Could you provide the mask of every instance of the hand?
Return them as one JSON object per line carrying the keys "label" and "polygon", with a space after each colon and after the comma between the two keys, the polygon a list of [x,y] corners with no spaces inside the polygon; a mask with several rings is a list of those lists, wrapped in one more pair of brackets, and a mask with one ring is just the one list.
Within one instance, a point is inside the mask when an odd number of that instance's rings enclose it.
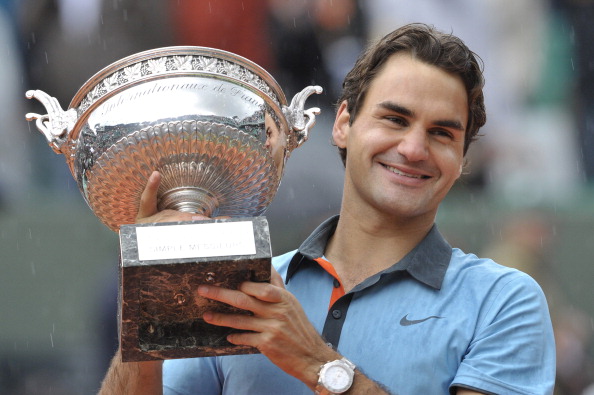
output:
{"label": "hand", "polygon": [[306,316],[295,296],[285,289],[281,276],[273,268],[271,283],[243,282],[237,291],[218,287],[202,285],[198,288],[198,294],[203,297],[222,302],[241,309],[251,311],[254,315],[228,314],[206,312],[203,317],[206,322],[220,326],[224,326],[252,332],[230,334],[227,339],[230,343],[238,345],[247,345],[255,347],[285,372],[299,379],[313,389],[316,385],[320,366],[328,361],[337,359],[341,356],[328,347]]}
{"label": "hand", "polygon": [[159,211],[157,207],[157,194],[161,179],[161,174],[157,171],[153,171],[141,196],[139,210],[136,219],[136,223],[146,223],[169,222],[185,221],[209,219],[208,217],[193,213],[186,213],[173,210],[165,210]]}

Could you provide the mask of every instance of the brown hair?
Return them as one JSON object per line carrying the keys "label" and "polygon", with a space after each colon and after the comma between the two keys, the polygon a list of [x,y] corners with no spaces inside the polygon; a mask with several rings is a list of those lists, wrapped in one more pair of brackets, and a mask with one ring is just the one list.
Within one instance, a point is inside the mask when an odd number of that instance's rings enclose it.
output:
{"label": "brown hair", "polygon": [[[456,36],[440,32],[433,27],[423,24],[408,24],[388,34],[367,48],[360,56],[353,67],[344,80],[342,93],[339,99],[338,104],[346,100],[351,124],[353,123],[364,100],[372,80],[376,76],[387,59],[392,55],[399,52],[409,52],[418,60],[459,76],[463,82],[467,93],[469,110],[464,145],[464,154],[466,154],[471,142],[475,140],[479,129],[486,123],[486,115],[483,92],[484,80],[482,70],[482,60],[474,53]],[[339,147],[339,152],[344,164],[346,161],[346,149]]]}

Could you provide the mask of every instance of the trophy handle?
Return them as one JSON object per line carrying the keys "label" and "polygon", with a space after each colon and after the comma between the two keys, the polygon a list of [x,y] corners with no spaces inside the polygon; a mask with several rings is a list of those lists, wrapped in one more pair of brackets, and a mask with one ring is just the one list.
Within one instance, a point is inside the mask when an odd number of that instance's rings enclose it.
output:
{"label": "trophy handle", "polygon": [[319,86],[308,86],[294,96],[289,106],[283,106],[282,110],[291,128],[295,133],[296,144],[292,149],[299,147],[308,139],[309,131],[314,125],[316,121],[316,115],[320,113],[320,108],[315,107],[305,110],[304,108],[306,99],[314,93],[321,94],[324,90]]}
{"label": "trophy handle", "polygon": [[27,113],[25,118],[29,121],[36,120],[36,125],[39,131],[43,133],[52,149],[59,154],[63,153],[62,146],[66,141],[68,135],[73,128],[77,118],[77,114],[75,109],[71,109],[64,111],[56,98],[52,97],[40,90],[30,90],[26,92],[26,97],[29,99],[35,98],[43,104],[49,114],[43,115],[32,113]]}

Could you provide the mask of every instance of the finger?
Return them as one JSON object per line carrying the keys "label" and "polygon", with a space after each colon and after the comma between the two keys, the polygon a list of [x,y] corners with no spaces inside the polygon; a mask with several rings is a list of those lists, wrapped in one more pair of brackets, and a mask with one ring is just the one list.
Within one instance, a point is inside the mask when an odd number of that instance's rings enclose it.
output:
{"label": "finger", "polygon": [[269,284],[265,283],[245,282],[240,285],[239,290],[262,301],[270,303],[279,303],[284,300],[283,291],[285,289],[283,279],[273,266],[271,269],[271,280]]}
{"label": "finger", "polygon": [[285,289],[283,279],[273,266],[271,268],[271,280],[269,284],[267,283],[245,282],[240,285],[239,290],[262,301],[273,303],[279,303],[283,301],[283,292],[279,289]]}
{"label": "finger", "polygon": [[191,218],[192,220],[199,221],[215,219],[217,220],[220,219],[229,219],[232,217],[228,216],[225,216],[209,217],[202,214],[193,214]]}
{"label": "finger", "polygon": [[154,223],[171,222],[175,222],[192,221],[193,214],[168,209],[158,212],[150,217],[146,217],[141,219],[137,219],[137,223]]}
{"label": "finger", "polygon": [[139,208],[137,216],[137,220],[148,217],[152,216],[158,212],[157,205],[157,192],[161,181],[161,177],[160,172],[154,171],[150,176],[141,196]]}
{"label": "finger", "polygon": [[211,311],[208,311],[203,314],[204,321],[212,325],[228,327],[239,330],[259,332],[262,330],[264,319],[246,314],[231,314],[219,313]]}
{"label": "finger", "polygon": [[258,344],[260,335],[259,333],[247,332],[242,333],[237,333],[231,334],[227,336],[227,341],[232,344],[237,345],[251,346],[258,348]]}
{"label": "finger", "polygon": [[267,283],[253,282],[247,281],[240,284],[239,289],[242,292],[259,300],[270,303],[279,303],[283,301],[283,288]]}
{"label": "finger", "polygon": [[240,309],[254,312],[257,308],[255,299],[238,290],[232,290],[214,286],[200,285],[197,290],[198,295],[209,299],[218,301]]}
{"label": "finger", "polygon": [[274,267],[272,267],[271,270],[271,279],[270,283],[276,286],[284,289],[285,287],[284,282],[280,274],[278,273]]}

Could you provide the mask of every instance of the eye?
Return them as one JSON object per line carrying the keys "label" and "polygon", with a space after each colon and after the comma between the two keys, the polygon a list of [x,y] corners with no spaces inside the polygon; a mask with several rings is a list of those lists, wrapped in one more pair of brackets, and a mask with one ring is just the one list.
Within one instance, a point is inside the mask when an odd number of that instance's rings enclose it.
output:
{"label": "eye", "polygon": [[454,139],[454,135],[449,131],[445,129],[434,129],[430,131],[431,134],[439,138],[442,138],[452,140]]}
{"label": "eye", "polygon": [[408,121],[404,118],[397,116],[386,116],[385,119],[396,125],[401,126],[403,127],[408,126]]}

